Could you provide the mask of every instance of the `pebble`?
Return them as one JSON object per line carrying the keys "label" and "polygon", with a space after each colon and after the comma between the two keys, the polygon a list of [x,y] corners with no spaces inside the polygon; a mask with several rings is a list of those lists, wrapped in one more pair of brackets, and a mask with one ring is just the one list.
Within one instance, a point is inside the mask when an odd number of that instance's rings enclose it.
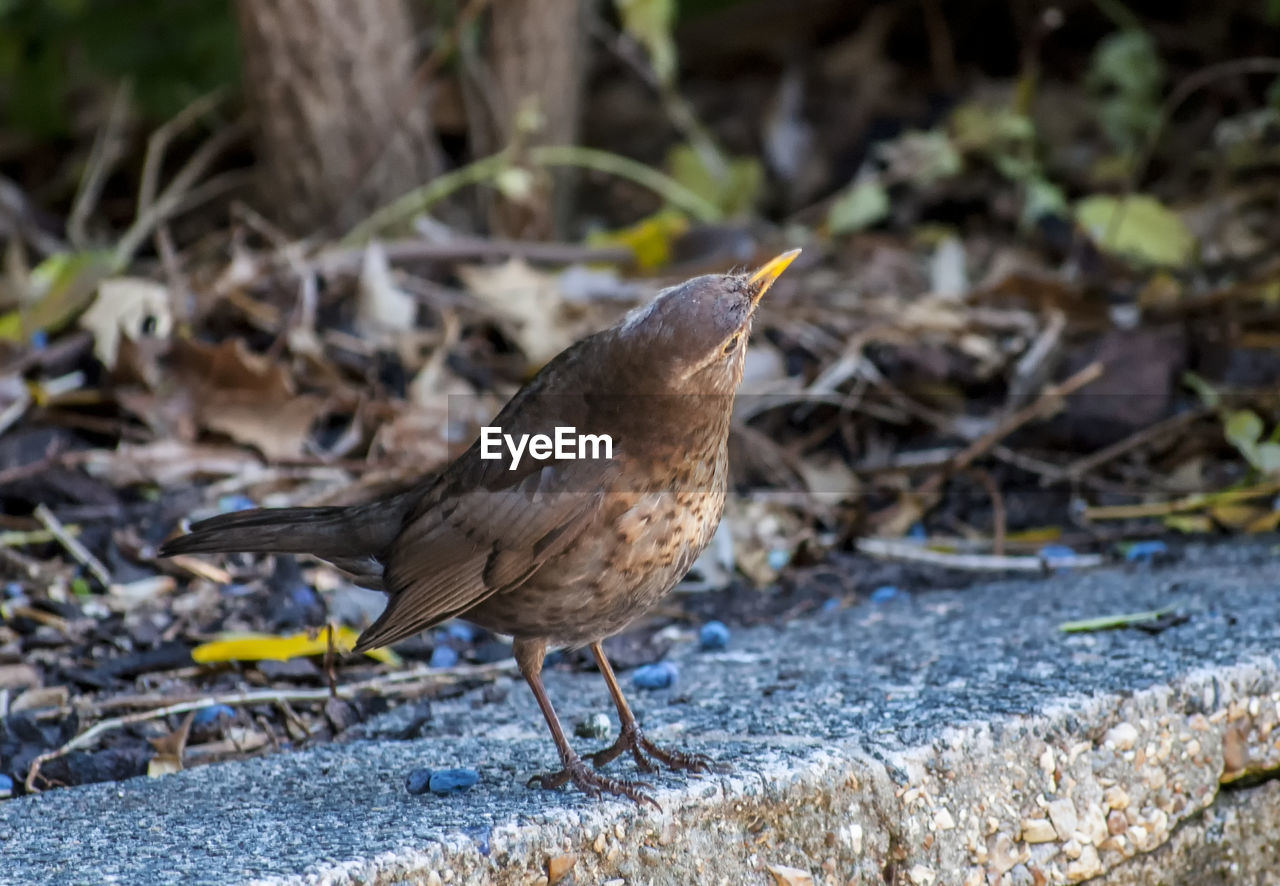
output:
{"label": "pebble", "polygon": [[1023,842],[1034,844],[1051,842],[1057,839],[1057,834],[1053,825],[1049,820],[1042,818],[1026,819],[1022,821],[1020,838]]}
{"label": "pebble", "polygon": [[727,648],[731,634],[730,630],[722,621],[714,620],[704,624],[699,631],[699,644],[701,649],[709,651]]}
{"label": "pebble", "polygon": [[612,722],[606,714],[598,712],[585,716],[576,723],[574,731],[576,736],[581,738],[601,740],[607,739],[612,731]]}
{"label": "pebble", "polygon": [[7,799],[13,795],[15,785],[11,776],[4,774],[0,774],[0,799]]}
{"label": "pebble", "polygon": [[775,572],[780,571],[787,566],[791,559],[791,551],[780,549],[772,549],[768,555],[768,564]]}
{"label": "pebble", "polygon": [[658,663],[642,666],[636,669],[632,677],[633,685],[639,689],[653,690],[669,688],[678,681],[678,669],[674,663],[668,662],[658,662]]}
{"label": "pebble", "polygon": [[548,883],[554,886],[564,880],[572,870],[576,863],[576,856],[566,854],[553,857],[548,860],[547,869]]}

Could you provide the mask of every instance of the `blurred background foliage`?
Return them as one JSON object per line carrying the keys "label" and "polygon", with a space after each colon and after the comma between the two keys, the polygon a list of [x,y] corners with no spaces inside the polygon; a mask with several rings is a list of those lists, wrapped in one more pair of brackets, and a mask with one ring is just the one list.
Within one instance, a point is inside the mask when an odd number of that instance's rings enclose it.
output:
{"label": "blurred background foliage", "polygon": [[91,117],[94,98],[103,83],[129,79],[136,112],[144,123],[163,123],[199,96],[215,88],[235,86],[239,77],[239,48],[232,8],[223,0],[0,0],[0,101],[8,109],[3,138],[55,139],[72,136],[99,122]]}

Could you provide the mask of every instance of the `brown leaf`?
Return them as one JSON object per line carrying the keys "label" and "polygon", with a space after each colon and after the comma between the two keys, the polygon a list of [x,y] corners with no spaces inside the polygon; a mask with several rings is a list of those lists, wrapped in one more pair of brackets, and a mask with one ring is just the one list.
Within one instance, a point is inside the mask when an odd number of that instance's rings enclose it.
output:
{"label": "brown leaf", "polygon": [[325,412],[326,398],[314,395],[301,395],[282,400],[266,400],[242,392],[220,392],[211,396],[199,409],[198,418],[205,428],[223,433],[237,441],[254,447],[271,461],[297,458],[303,455],[312,425]]}
{"label": "brown leaf", "polygon": [[195,712],[190,710],[179,727],[168,735],[149,740],[158,753],[148,762],[148,776],[155,777],[181,771],[183,767],[183,756]]}

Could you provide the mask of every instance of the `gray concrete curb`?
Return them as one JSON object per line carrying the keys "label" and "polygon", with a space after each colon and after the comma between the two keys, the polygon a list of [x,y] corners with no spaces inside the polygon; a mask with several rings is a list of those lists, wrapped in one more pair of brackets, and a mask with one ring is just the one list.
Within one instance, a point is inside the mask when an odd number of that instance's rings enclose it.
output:
{"label": "gray concrete curb", "polygon": [[[726,653],[700,653],[687,643],[674,656],[683,670],[677,689],[635,696],[652,738],[696,748],[733,765],[734,773],[693,779],[663,775],[655,782],[664,813],[521,786],[554,757],[533,703],[517,684],[504,703],[477,706],[477,692],[438,706],[428,740],[371,740],[184,772],[167,778],[70,789],[0,804],[0,883],[544,883],[567,868],[562,884],[777,883],[1029,884],[1078,882],[1097,875],[1112,883],[1273,883],[1280,795],[1274,782],[1222,793],[1222,776],[1280,770],[1280,587],[1270,549],[1245,550],[1193,551],[1174,568],[1127,568],[915,595],[775,628],[738,631]],[[1056,625],[1066,619],[1155,608],[1175,604],[1189,620],[1154,635],[1135,630],[1066,635]],[[449,797],[410,797],[401,785],[406,770],[420,766],[478,765],[484,780],[471,793]],[[566,721],[609,706],[596,675],[555,673],[547,684]],[[1181,878],[1192,865],[1205,879]]]}

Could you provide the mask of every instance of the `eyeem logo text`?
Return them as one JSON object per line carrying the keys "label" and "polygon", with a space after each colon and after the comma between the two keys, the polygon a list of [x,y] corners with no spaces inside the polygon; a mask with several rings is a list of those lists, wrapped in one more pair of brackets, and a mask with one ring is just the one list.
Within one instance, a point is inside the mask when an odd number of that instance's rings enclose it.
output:
{"label": "eyeem logo text", "polygon": [[480,436],[481,458],[487,460],[503,459],[505,449],[510,455],[509,470],[516,470],[524,454],[536,460],[554,459],[561,460],[612,459],[613,443],[610,435],[578,434],[574,426],[562,426],[555,429],[554,436],[543,434],[521,434],[518,438],[503,433],[499,426],[482,426]]}

